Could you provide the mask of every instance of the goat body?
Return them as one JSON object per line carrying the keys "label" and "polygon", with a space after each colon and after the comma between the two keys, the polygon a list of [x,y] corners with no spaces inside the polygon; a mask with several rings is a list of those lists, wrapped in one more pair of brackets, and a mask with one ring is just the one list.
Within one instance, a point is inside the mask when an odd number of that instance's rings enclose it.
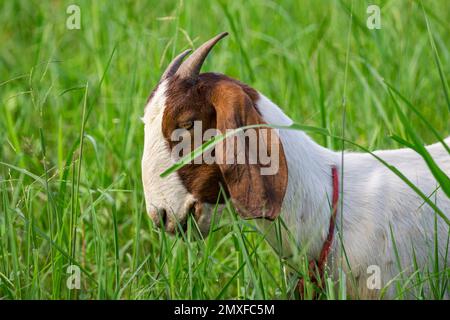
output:
{"label": "goat body", "polygon": [[[332,272],[337,276],[340,265],[349,276],[347,287],[350,295],[354,297],[374,298],[379,296],[380,291],[367,286],[367,281],[371,274],[369,266],[379,267],[382,286],[397,277],[406,279],[414,270],[413,263],[414,255],[419,269],[433,270],[435,238],[435,219],[437,219],[437,236],[440,268],[450,265],[446,260],[446,251],[449,234],[449,227],[419,195],[394,173],[371,154],[348,152],[343,153],[331,151],[317,144],[303,132],[291,130],[280,130],[279,134],[283,145],[288,164],[288,185],[282,209],[282,216],[301,247],[305,248],[310,259],[317,259],[327,234],[331,211],[330,206],[332,190],[331,177],[331,167],[336,166],[342,179],[341,204],[338,208],[337,223],[339,234],[335,239],[330,257]],[[440,188],[422,157],[414,151],[409,149],[375,151],[374,154],[399,170],[450,218],[450,200]],[[263,95],[256,104],[265,121],[270,124],[289,125],[293,122],[282,110]],[[432,157],[444,172],[450,176],[450,156],[440,142],[427,147]],[[393,298],[395,294],[395,286],[391,285],[386,292],[385,298]],[[450,137],[445,140],[446,144],[450,144]]]}

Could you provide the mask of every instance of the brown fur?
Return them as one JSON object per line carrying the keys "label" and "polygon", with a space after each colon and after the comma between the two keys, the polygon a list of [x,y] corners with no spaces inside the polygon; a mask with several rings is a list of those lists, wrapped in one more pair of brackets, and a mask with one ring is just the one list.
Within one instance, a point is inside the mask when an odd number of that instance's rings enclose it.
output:
{"label": "brown fur", "polygon": [[[223,133],[228,129],[234,129],[247,125],[264,123],[256,107],[256,102],[259,95],[255,90],[240,82],[220,74],[204,73],[199,76],[198,80],[194,83],[174,77],[170,79],[166,93],[166,108],[164,112],[162,126],[163,134],[172,149],[177,142],[170,141],[171,132],[178,128],[179,124],[186,121],[202,121],[203,131],[212,128],[218,129]],[[199,202],[216,203],[222,185],[226,195],[231,198],[240,215],[246,218],[257,218],[264,217],[272,220],[279,214],[287,185],[287,166],[281,142],[277,139],[279,146],[279,172],[271,176],[264,176],[259,173],[260,164],[252,164],[189,164],[179,170],[178,174],[186,188]],[[220,153],[223,149],[216,147],[216,152]],[[277,135],[274,131],[270,129],[270,135]],[[218,201],[223,204],[223,198]]]}

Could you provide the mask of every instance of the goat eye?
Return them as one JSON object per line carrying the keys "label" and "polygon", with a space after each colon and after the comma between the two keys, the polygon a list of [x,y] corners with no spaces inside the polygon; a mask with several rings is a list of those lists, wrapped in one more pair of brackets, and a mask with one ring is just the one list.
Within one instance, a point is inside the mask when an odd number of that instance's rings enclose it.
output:
{"label": "goat eye", "polygon": [[183,122],[179,124],[179,128],[182,128],[188,130],[192,129],[194,125],[194,122],[192,121],[187,121]]}

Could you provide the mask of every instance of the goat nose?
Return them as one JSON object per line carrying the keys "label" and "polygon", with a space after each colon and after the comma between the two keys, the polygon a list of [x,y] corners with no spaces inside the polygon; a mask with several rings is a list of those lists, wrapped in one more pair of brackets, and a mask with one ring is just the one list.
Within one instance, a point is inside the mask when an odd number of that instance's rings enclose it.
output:
{"label": "goat nose", "polygon": [[167,220],[167,213],[165,209],[163,208],[157,208],[151,213],[151,217],[155,225],[160,228],[163,227],[165,227]]}

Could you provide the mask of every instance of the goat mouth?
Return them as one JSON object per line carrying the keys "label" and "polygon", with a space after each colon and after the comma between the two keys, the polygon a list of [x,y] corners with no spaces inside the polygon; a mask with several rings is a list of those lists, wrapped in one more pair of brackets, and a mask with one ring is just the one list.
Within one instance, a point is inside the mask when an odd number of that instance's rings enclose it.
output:
{"label": "goat mouth", "polygon": [[188,213],[188,214],[192,215],[196,222],[198,223],[200,218],[202,214],[202,206],[200,202],[198,201],[194,201],[190,207]]}
{"label": "goat mouth", "polygon": [[195,201],[191,203],[187,209],[186,214],[182,221],[179,222],[173,233],[174,234],[185,234],[187,233],[189,216],[190,216],[198,223],[202,213],[201,207],[202,207],[200,202],[196,201]]}
{"label": "goat mouth", "polygon": [[200,223],[199,222],[202,212],[202,207],[200,202],[198,201],[194,201],[189,207],[187,211],[187,215],[185,221],[185,229],[187,229],[188,219],[190,215],[193,219],[194,219],[196,223]]}

